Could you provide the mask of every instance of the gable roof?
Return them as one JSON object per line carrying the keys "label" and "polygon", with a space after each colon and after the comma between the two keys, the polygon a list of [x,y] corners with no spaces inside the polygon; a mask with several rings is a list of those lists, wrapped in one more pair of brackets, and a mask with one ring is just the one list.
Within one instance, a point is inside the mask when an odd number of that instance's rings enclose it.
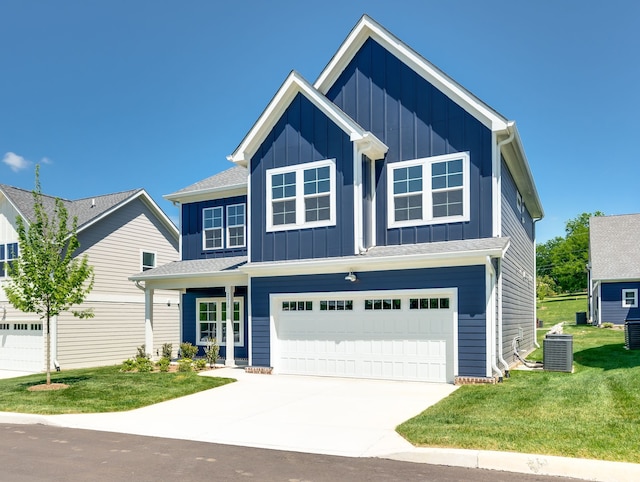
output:
{"label": "gable roof", "polygon": [[640,280],[640,214],[631,214],[629,215],[607,216],[599,216],[590,218],[590,253],[591,275],[593,280]]}
{"label": "gable roof", "polygon": [[247,190],[247,182],[248,172],[246,168],[242,166],[235,166],[202,180],[188,186],[173,193],[163,196],[165,199],[176,202],[193,201],[200,197],[205,197],[209,200],[217,194],[221,196],[229,196],[231,192],[235,191],[246,194]]}
{"label": "gable roof", "polygon": [[332,102],[319,92],[296,71],[292,71],[249,132],[228,159],[238,165],[245,166],[288,107],[297,94],[302,94],[346,133],[350,135],[350,139],[359,145],[363,153],[373,160],[381,159],[389,148],[375,136],[363,128]]}
{"label": "gable roof", "polygon": [[[60,198],[68,212],[69,220],[77,216],[78,224],[78,232],[82,231],[113,212],[136,199],[141,199],[152,211],[156,216],[168,229],[174,237],[178,240],[178,230],[175,225],[152,199],[142,187],[137,189],[75,200],[69,200]],[[27,223],[35,222],[35,216],[33,196],[33,192],[16,187],[0,184],[0,190]],[[53,215],[56,197],[42,194],[43,208],[48,216]]]}

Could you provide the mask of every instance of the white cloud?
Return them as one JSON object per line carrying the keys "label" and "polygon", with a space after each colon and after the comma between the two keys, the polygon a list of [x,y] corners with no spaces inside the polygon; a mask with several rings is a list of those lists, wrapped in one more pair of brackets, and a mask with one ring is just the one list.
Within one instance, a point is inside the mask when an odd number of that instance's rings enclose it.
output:
{"label": "white cloud", "polygon": [[2,162],[9,166],[14,172],[18,172],[20,170],[28,168],[32,163],[23,157],[16,154],[12,152],[8,152],[3,156]]}
{"label": "white cloud", "polygon": [[42,164],[53,164],[53,161],[50,159],[46,157],[43,157],[40,162]]}

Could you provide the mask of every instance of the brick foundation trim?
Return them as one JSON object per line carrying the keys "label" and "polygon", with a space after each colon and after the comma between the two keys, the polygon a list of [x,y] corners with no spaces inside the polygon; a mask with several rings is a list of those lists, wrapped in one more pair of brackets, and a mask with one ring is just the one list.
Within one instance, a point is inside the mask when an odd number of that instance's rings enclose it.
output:
{"label": "brick foundation trim", "polygon": [[272,374],[273,368],[271,367],[260,367],[248,366],[244,369],[246,373],[265,374]]}
{"label": "brick foundation trim", "polygon": [[498,384],[498,377],[471,377],[459,376],[454,378],[454,385],[461,385],[484,384]]}

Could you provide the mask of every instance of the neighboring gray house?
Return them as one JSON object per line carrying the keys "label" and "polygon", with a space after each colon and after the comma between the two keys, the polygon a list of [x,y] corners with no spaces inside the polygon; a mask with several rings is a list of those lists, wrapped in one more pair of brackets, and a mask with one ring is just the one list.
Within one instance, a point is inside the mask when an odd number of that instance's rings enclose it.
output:
{"label": "neighboring gray house", "polygon": [[640,214],[594,217],[590,218],[590,261],[589,280],[590,310],[592,322],[597,325],[607,322],[622,324],[628,319],[640,319],[639,293],[640,289]]}
{"label": "neighboring gray house", "polygon": [[[94,287],[82,308],[93,308],[96,317],[86,320],[79,319],[68,313],[60,314],[52,323],[52,357],[64,368],[75,368],[116,364],[135,355],[136,347],[145,343],[145,294],[127,279],[130,274],[155,267],[179,259],[179,241],[177,228],[143,189],[128,191],[72,201],[63,200],[70,217],[78,216],[79,255],[87,255],[95,274]],[[4,290],[0,289],[0,369],[39,371],[44,369],[44,337],[42,323],[36,314],[28,314],[14,309],[7,300]],[[20,216],[28,223],[33,221],[33,197],[31,191],[0,184],[0,286],[6,282],[4,263],[20,255],[15,217]],[[165,342],[173,343],[175,350],[179,341],[179,296],[174,292],[157,291],[154,296],[155,312],[155,338],[152,344],[154,355]],[[43,196],[45,209],[52,208],[55,197]]]}

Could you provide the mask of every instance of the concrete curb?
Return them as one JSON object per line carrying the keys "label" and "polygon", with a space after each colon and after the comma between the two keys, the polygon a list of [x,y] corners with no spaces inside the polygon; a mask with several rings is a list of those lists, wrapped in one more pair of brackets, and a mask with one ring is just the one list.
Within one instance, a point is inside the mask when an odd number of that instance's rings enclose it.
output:
{"label": "concrete curb", "polygon": [[420,463],[504,471],[535,475],[569,477],[602,482],[634,482],[640,480],[640,464],[583,459],[535,454],[527,454],[507,452],[436,448],[416,448],[409,452],[390,454],[381,458]]}
{"label": "concrete curb", "polygon": [[47,416],[43,415],[32,414],[28,414],[9,412],[0,412],[0,423],[13,424],[20,424],[24,425],[33,424],[37,424],[53,426],[61,426],[56,423],[51,421]]}

